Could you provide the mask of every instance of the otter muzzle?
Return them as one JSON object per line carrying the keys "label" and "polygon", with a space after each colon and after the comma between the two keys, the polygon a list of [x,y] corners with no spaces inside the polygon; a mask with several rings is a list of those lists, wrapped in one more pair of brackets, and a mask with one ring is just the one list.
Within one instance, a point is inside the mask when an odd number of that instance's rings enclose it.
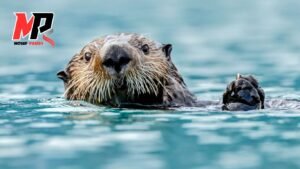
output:
{"label": "otter muzzle", "polygon": [[110,75],[114,77],[115,76],[117,77],[123,74],[127,66],[131,60],[131,58],[128,52],[122,47],[117,45],[112,45],[107,51],[104,57],[103,64],[103,65]]}

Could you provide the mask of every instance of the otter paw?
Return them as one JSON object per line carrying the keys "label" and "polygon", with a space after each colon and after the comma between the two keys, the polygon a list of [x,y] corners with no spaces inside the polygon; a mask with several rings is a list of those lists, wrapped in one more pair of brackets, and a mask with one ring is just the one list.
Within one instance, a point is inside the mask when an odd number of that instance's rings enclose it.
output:
{"label": "otter paw", "polygon": [[264,109],[264,104],[265,94],[263,90],[259,85],[258,81],[252,76],[251,75],[247,76],[242,76],[244,75],[237,74],[236,80],[232,81],[227,87],[226,90],[223,95],[223,101],[222,110],[239,111],[244,111],[258,109]]}

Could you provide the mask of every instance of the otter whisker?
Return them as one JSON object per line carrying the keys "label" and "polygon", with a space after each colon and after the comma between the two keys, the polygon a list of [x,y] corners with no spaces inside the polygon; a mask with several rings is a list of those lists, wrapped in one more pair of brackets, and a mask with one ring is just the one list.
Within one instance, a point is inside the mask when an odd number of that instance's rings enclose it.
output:
{"label": "otter whisker", "polygon": [[158,93],[158,88],[156,84],[151,78],[144,74],[143,73],[143,77],[145,82],[147,86],[150,86],[148,87],[152,89],[147,92],[150,94],[153,92],[157,97]]}

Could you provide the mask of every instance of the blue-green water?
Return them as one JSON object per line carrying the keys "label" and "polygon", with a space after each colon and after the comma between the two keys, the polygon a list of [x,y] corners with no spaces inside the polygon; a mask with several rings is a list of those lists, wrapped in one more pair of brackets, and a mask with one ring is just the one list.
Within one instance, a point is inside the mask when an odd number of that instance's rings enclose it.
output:
{"label": "blue-green water", "polygon": [[[253,74],[257,76],[269,100],[300,99],[300,1],[294,0],[250,1],[234,0],[218,1],[200,0],[178,1],[173,0],[144,2],[138,0],[130,1],[43,1],[27,0],[29,1],[0,1],[0,51],[0,169],[54,169],[90,169],[94,168],[113,169],[224,169],[246,168],[261,169],[289,169],[300,168],[300,114],[299,105],[278,103],[272,108],[261,111],[239,112],[222,112],[213,107],[203,108],[183,108],[168,111],[152,110],[114,109],[94,106],[83,102],[69,102],[62,99],[63,85],[55,76],[56,72],[63,68],[72,55],[81,49],[84,44],[99,36],[119,32],[133,32],[142,33],[163,43],[173,43],[172,59],[182,73],[189,87],[202,100],[220,100],[224,88],[234,77],[237,72],[244,74]],[[47,44],[41,47],[26,47],[14,46],[11,37],[15,19],[13,13],[19,11],[51,11],[55,12],[54,29],[52,36],[57,43],[54,49]]]}

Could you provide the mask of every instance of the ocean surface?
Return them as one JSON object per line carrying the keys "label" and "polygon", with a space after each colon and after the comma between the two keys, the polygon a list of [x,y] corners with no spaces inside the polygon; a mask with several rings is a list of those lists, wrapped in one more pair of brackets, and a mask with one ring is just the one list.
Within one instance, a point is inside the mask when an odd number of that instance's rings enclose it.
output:
{"label": "ocean surface", "polygon": [[[187,0],[183,1],[165,0],[139,1],[141,0],[91,1],[53,1],[39,0],[16,1],[0,0],[0,165],[0,169],[216,169],[293,169],[300,168],[300,108],[295,103],[300,100],[300,0],[274,0],[270,1],[256,0],[247,1],[237,0],[214,1],[208,0]],[[195,93],[200,100],[220,100],[226,85],[235,78],[236,73],[255,75],[264,89],[268,100],[291,100],[295,101],[287,104],[283,103],[265,110],[242,112],[224,112],[213,107],[201,108],[180,108],[173,110],[143,110],[110,108],[96,106],[83,102],[70,102],[63,99],[63,83],[56,76],[56,72],[64,68],[71,57],[90,41],[98,37],[118,32],[134,32],[143,34],[160,42],[173,44],[172,59],[178,68],[191,91]],[[50,35],[56,42],[55,49],[46,43],[42,46],[14,46],[11,39],[15,20],[14,12],[54,12],[54,32]]]}

